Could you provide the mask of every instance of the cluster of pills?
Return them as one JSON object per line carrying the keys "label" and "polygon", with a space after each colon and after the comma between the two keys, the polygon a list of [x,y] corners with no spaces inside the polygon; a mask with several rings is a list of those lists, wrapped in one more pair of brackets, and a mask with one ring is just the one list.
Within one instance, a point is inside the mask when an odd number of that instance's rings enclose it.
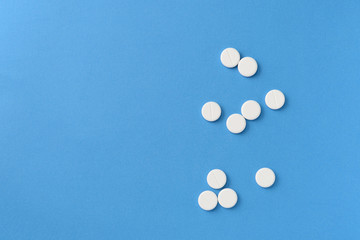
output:
{"label": "cluster of pills", "polygon": [[221,61],[224,66],[228,68],[233,68],[237,66],[238,66],[238,70],[241,75],[245,77],[250,77],[254,75],[257,71],[258,67],[256,60],[251,57],[247,57],[241,58],[239,52],[234,48],[226,48],[226,49],[222,51],[220,58]]}
{"label": "cluster of pills", "polygon": [[[232,133],[237,134],[243,132],[246,127],[246,120],[255,120],[260,116],[261,112],[261,107],[259,103],[253,100],[249,100],[242,104],[241,110],[241,114],[237,113],[233,114],[229,116],[226,122],[227,129]],[[222,63],[225,67],[232,68],[238,66],[239,73],[246,77],[250,77],[254,75],[257,71],[258,66],[256,61],[250,57],[245,57],[241,59],[239,53],[236,49],[232,48],[226,48],[221,54],[220,58]],[[271,109],[275,110],[279,109],[284,105],[285,101],[285,97],[283,93],[279,90],[274,89],[268,92],[265,97],[265,102],[267,106]],[[202,115],[204,119],[208,121],[213,122],[219,119],[221,115],[221,108],[219,104],[211,101],[204,104],[202,108]]]}
{"label": "cluster of pills", "polygon": [[[217,205],[218,202],[222,207],[227,208],[231,208],[235,206],[238,200],[237,193],[233,189],[229,188],[225,188],[220,191],[217,196],[213,191],[208,190],[204,191],[199,195],[198,199],[198,203],[200,207],[204,210],[209,211],[213,210]],[[226,174],[222,170],[218,169],[214,169],[209,172],[207,176],[207,182],[210,187],[214,189],[220,189],[224,187],[226,183],[227,179]],[[275,180],[275,174],[271,169],[267,168],[262,168],[257,171],[255,177],[256,183],[260,186],[264,188],[270,187],[274,184]]]}
{"label": "cluster of pills", "polygon": [[[213,192],[208,190],[201,193],[198,198],[198,203],[201,208],[208,211],[212,210],[216,207],[218,202],[222,207],[227,208],[231,208],[235,206],[237,202],[238,198],[237,194],[233,189],[229,188],[224,188],[219,192],[218,196]],[[209,172],[207,176],[207,181],[208,185],[214,189],[220,189],[224,187],[226,183],[227,179],[226,174],[222,170],[218,169],[214,169]]]}
{"label": "cluster of pills", "polygon": [[[241,106],[241,114],[238,113],[232,114],[227,118],[226,125],[228,130],[232,133],[237,134],[242,132],[246,127],[246,120],[255,120],[261,115],[261,107],[259,103],[253,100],[248,100]],[[235,206],[238,200],[237,192],[230,188],[223,188],[217,196],[213,191],[208,190],[201,193],[198,198],[198,205],[204,210],[209,211],[214,209],[218,203],[225,208],[231,208]],[[221,52],[220,59],[223,65],[228,68],[233,68],[237,66],[240,74],[245,77],[252,77],[257,71],[258,65],[255,59],[248,57],[240,58],[239,52],[233,48],[227,48]],[[274,89],[268,92],[265,97],[265,104],[271,109],[276,110],[282,108],[285,102],[285,95],[279,90]],[[275,173],[269,168],[260,168],[255,175],[255,180],[258,185],[263,188],[271,187],[275,181]],[[204,104],[201,111],[204,119],[210,122],[213,122],[219,119],[221,115],[221,108],[219,104],[211,101]],[[210,187],[214,189],[220,189],[225,186],[227,179],[226,175],[221,169],[215,169],[210,171],[207,177],[207,182]]]}

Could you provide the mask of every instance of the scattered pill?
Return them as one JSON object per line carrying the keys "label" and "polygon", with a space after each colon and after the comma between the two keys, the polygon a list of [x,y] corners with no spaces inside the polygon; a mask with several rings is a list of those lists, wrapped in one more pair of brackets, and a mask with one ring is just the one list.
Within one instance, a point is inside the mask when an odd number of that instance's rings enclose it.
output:
{"label": "scattered pill", "polygon": [[248,100],[243,104],[241,108],[241,112],[244,118],[245,118],[248,120],[253,120],[257,119],[260,115],[261,111],[261,107],[260,107],[259,103],[253,100]]}
{"label": "scattered pill", "polygon": [[236,134],[240,133],[245,129],[246,125],[246,121],[244,117],[242,115],[238,114],[233,114],[228,117],[226,124],[227,127],[230,132]]}
{"label": "scattered pill", "polygon": [[225,186],[227,179],[226,175],[222,170],[218,169],[214,169],[209,172],[207,176],[207,181],[210,187],[211,187],[215,189],[219,189]]}
{"label": "scattered pill", "polygon": [[204,104],[202,108],[202,115],[204,119],[211,122],[215,121],[219,119],[221,115],[221,109],[218,103],[214,102],[208,102]]}
{"label": "scattered pill", "polygon": [[220,205],[225,208],[231,208],[235,206],[237,202],[238,198],[238,197],[235,191],[229,188],[225,188],[219,192],[218,199]]}
{"label": "scattered pill", "polygon": [[281,91],[277,90],[271,90],[266,94],[265,101],[266,105],[270,108],[274,110],[280,109],[284,104],[285,102],[285,97],[283,93]]}
{"label": "scattered pill", "polygon": [[232,68],[237,66],[240,60],[240,55],[238,51],[236,49],[232,48],[227,48],[223,50],[221,54],[220,59],[223,65],[228,68]]}
{"label": "scattered pill", "polygon": [[238,65],[238,70],[240,73],[242,75],[246,77],[250,77],[254,75],[257,71],[258,67],[257,63],[254,58],[249,57],[245,57],[241,59]]}
{"label": "scattered pill", "polygon": [[256,174],[255,179],[258,185],[264,188],[267,188],[273,185],[275,181],[275,175],[273,171],[271,169],[267,168],[262,168],[258,170]]}
{"label": "scattered pill", "polygon": [[204,210],[208,211],[212,210],[217,206],[217,202],[218,202],[216,194],[213,192],[208,190],[201,193],[198,198],[198,203],[200,207]]}

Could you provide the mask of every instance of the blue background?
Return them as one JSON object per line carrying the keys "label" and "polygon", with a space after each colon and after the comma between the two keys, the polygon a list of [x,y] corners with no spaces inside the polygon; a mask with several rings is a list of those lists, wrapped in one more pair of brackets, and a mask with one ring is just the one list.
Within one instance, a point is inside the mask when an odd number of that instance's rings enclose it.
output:
{"label": "blue background", "polygon": [[[357,239],[360,234],[360,114],[359,110],[360,94],[360,1],[286,1],[235,0],[231,1],[128,1],[94,0],[90,1],[50,0],[33,1],[13,0],[0,3],[0,239],[253,239]],[[229,180],[227,186],[236,190],[240,200],[234,209],[225,209],[219,206],[211,213],[198,208],[197,197],[202,191],[210,189],[206,182],[206,175],[213,167],[226,171]],[[258,73],[250,79],[242,77],[236,70],[223,68],[218,57],[225,47],[236,47],[242,56],[253,56],[259,63]],[[249,99],[257,100],[262,106],[262,115],[258,120],[249,122],[243,134],[235,135],[228,132],[225,125],[227,116],[240,111],[242,103]],[[265,166],[273,168],[277,176],[276,184],[271,189],[263,189],[256,185],[254,175],[258,169]],[[287,97],[283,110],[271,111],[264,103],[265,94],[273,88],[282,90]],[[223,116],[215,123],[206,122],[201,115],[201,106],[209,100],[216,101],[222,106]]]}

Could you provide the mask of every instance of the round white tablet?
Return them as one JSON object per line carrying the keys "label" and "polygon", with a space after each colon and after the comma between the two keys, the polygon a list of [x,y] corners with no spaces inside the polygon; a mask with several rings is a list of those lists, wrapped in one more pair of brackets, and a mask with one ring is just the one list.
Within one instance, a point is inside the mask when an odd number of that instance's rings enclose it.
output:
{"label": "round white tablet", "polygon": [[257,63],[254,58],[249,57],[245,57],[241,59],[238,65],[238,70],[240,73],[242,75],[246,77],[250,77],[254,75],[257,71],[258,67]]}
{"label": "round white tablet", "polygon": [[267,188],[273,185],[275,181],[275,175],[273,171],[271,169],[267,168],[262,168],[258,170],[256,174],[255,179],[258,185],[264,188]]}
{"label": "round white tablet", "polygon": [[235,206],[237,202],[238,198],[238,197],[235,191],[229,188],[224,188],[226,189],[221,190],[219,194],[218,195],[218,200],[220,205],[225,208],[231,208]]}
{"label": "round white tablet", "polygon": [[214,209],[217,205],[217,197],[215,193],[211,191],[205,191],[201,193],[198,198],[198,203],[200,207],[204,210],[209,211]]}
{"label": "round white tablet", "polygon": [[212,122],[217,120],[220,118],[221,114],[221,109],[218,103],[214,102],[208,102],[204,104],[202,108],[202,116],[203,116],[205,120]]}
{"label": "round white tablet", "polygon": [[260,115],[261,111],[261,107],[260,107],[259,103],[253,100],[248,100],[242,105],[241,110],[242,115],[248,120],[253,120],[257,119]]}
{"label": "round white tablet", "polygon": [[277,90],[271,90],[266,94],[265,101],[266,105],[270,108],[274,110],[280,109],[284,104],[285,102],[285,97],[283,93],[281,91]]}
{"label": "round white tablet", "polygon": [[237,66],[240,60],[240,55],[238,51],[236,49],[232,48],[227,48],[223,50],[220,57],[222,63],[225,67],[232,68]]}
{"label": "round white tablet", "polygon": [[210,187],[211,187],[215,189],[219,189],[225,186],[227,179],[226,175],[222,170],[218,169],[214,169],[209,172],[207,176],[207,181]]}
{"label": "round white tablet", "polygon": [[227,127],[230,132],[236,134],[240,133],[245,129],[246,125],[246,121],[244,117],[242,115],[238,114],[233,114],[228,117],[226,124]]}

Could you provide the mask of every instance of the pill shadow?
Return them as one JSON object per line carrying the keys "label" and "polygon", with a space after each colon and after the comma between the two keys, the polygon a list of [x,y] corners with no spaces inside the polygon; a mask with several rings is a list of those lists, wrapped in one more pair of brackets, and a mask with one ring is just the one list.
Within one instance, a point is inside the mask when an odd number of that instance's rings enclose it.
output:
{"label": "pill shadow", "polygon": [[[251,122],[263,121],[263,120],[265,116],[264,115],[268,114],[262,109],[260,114],[258,118],[254,120],[250,121]],[[262,105],[261,108],[263,108]]]}
{"label": "pill shadow", "polygon": [[279,178],[278,172],[277,174],[274,170],[275,176],[275,180],[274,184],[270,187],[268,188],[271,189],[277,189],[279,185],[279,179],[280,181],[280,185],[281,183],[281,177]]}
{"label": "pill shadow", "polygon": [[257,71],[253,77],[260,78],[261,78],[262,70],[261,63],[260,65],[258,61],[257,64],[258,62],[258,66]]}
{"label": "pill shadow", "polygon": [[[279,186],[279,178],[278,174],[274,171],[275,175],[275,181],[273,185],[267,188],[263,188],[259,186],[255,181],[255,183],[257,187],[261,188],[261,190],[265,191],[269,191],[276,190]],[[280,179],[280,185],[281,183],[281,177]]]}
{"label": "pill shadow", "polygon": [[222,209],[219,208],[222,208],[220,204],[218,202],[217,205],[213,210],[209,211],[210,214],[214,214]]}
{"label": "pill shadow", "polygon": [[283,106],[279,109],[276,111],[284,111],[287,107],[288,109],[288,105],[289,103],[288,104],[289,100],[290,100],[290,104],[291,103],[291,99],[289,99],[288,98],[284,93],[285,97],[285,102]]}
{"label": "pill shadow", "polygon": [[239,73],[238,68],[237,66],[233,68],[227,68],[231,71],[234,71],[236,73],[241,75],[239,76],[243,76]]}

